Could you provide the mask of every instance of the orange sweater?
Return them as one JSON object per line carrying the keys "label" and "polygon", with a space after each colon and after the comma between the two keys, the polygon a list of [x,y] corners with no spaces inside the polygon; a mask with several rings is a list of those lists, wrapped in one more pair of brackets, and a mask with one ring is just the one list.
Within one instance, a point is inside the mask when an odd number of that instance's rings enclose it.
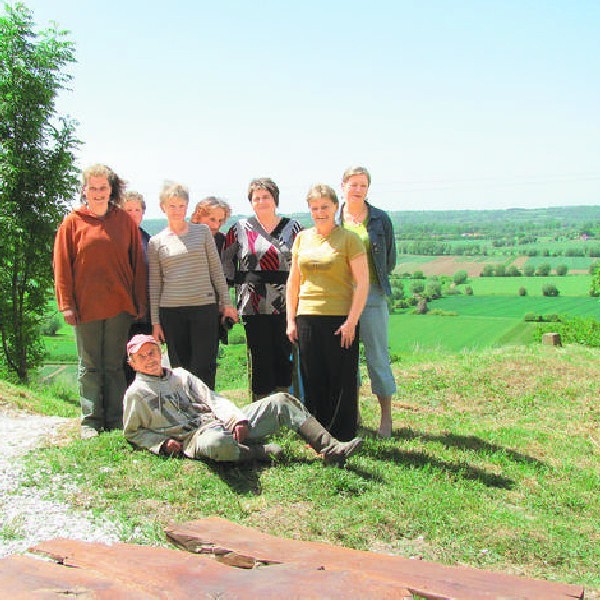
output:
{"label": "orange sweater", "polygon": [[53,262],[56,294],[59,311],[74,310],[79,323],[110,318],[124,312],[135,316],[146,314],[146,268],[139,229],[129,215],[119,208],[111,207],[104,217],[98,217],[85,206],[74,210],[64,218],[55,238]]}

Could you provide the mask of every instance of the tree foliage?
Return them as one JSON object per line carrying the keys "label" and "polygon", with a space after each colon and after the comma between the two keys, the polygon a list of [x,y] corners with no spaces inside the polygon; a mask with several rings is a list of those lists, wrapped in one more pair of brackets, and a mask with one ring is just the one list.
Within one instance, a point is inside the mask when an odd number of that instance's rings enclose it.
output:
{"label": "tree foliage", "polygon": [[19,2],[14,7],[4,4],[4,14],[0,14],[0,243],[0,339],[3,358],[7,368],[21,381],[27,381],[29,370],[39,364],[43,358],[40,328],[52,283],[51,257],[54,234],[77,185],[73,154],[78,144],[74,134],[76,122],[56,114],[55,103],[57,95],[71,78],[63,69],[75,60],[73,45],[67,38],[67,33],[54,28],[39,32],[34,31],[32,12]]}

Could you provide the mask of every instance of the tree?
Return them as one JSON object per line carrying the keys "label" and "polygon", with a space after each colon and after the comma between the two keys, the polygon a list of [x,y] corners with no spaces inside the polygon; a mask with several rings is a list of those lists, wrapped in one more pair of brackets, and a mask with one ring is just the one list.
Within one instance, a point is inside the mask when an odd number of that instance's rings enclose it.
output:
{"label": "tree", "polygon": [[559,264],[558,266],[557,264],[555,271],[556,271],[556,275],[561,276],[563,276],[567,275],[568,271],[568,266],[564,264]]}
{"label": "tree", "polygon": [[69,199],[73,197],[77,186],[73,154],[79,142],[74,137],[75,121],[56,115],[55,100],[70,78],[62,69],[75,60],[73,47],[65,32],[54,28],[38,33],[34,32],[32,12],[19,2],[14,8],[6,4],[0,18],[0,287],[0,339],[3,357],[7,367],[21,382],[27,382],[30,369],[40,364],[43,358],[43,347],[40,334],[40,323],[44,315],[52,283],[51,252],[55,232],[63,216]]}
{"label": "tree", "polygon": [[466,282],[468,277],[468,274],[466,270],[459,270],[454,274],[453,279],[454,283],[458,285]]}
{"label": "tree", "polygon": [[528,263],[526,263],[523,269],[523,275],[527,277],[531,277],[535,275],[535,268],[532,264]]}
{"label": "tree", "polygon": [[555,297],[559,295],[559,292],[555,284],[550,283],[548,284],[544,284],[542,288],[542,292],[543,296],[550,297]]}
{"label": "tree", "polygon": [[551,271],[551,265],[547,263],[543,263],[539,265],[538,266],[536,270],[536,275],[538,276],[545,277],[549,276],[549,275]]}

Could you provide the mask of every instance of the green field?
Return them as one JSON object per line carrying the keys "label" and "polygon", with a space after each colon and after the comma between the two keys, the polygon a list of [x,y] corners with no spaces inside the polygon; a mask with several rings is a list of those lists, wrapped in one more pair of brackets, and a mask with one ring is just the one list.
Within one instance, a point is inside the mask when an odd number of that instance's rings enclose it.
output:
{"label": "green field", "polygon": [[391,315],[390,320],[390,346],[392,353],[403,353],[424,350],[459,352],[509,344],[521,344],[531,342],[533,325],[513,317],[464,316],[412,315]]}
{"label": "green field", "polygon": [[486,316],[492,318],[502,317],[517,318],[522,318],[528,313],[539,315],[551,314],[600,318],[600,302],[598,298],[586,297],[558,297],[528,296],[523,297],[489,296],[450,296],[433,301],[429,303],[429,308],[456,312],[461,316]]}
{"label": "green field", "polygon": [[[524,287],[529,296],[542,296],[542,289],[546,284],[555,284],[561,296],[576,296],[589,298],[589,291],[591,284],[591,275],[568,275],[561,277],[557,276],[543,277],[482,277],[470,278],[467,283],[473,290],[475,295],[492,296],[502,295],[507,296],[518,295],[519,288]],[[459,286],[459,289],[464,289],[464,286]]]}

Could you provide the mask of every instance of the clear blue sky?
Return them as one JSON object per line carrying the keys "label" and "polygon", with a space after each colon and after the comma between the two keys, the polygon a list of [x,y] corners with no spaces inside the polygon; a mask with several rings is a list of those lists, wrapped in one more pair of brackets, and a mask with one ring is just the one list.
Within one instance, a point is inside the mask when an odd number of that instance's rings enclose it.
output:
{"label": "clear blue sky", "polygon": [[596,0],[372,0],[234,1],[176,0],[161,2],[134,0],[28,0],[38,26],[46,26],[51,19],[70,31],[77,55],[72,91],[61,95],[59,109],[80,121],[78,133],[83,142],[78,165],[106,162],[147,198],[149,217],[159,217],[158,194],[164,178],[189,185],[192,203],[211,193],[227,198],[236,212],[247,213],[246,186],[253,176],[271,176],[281,188],[281,212],[305,211],[304,192],[317,180],[338,188],[343,170],[352,163],[366,165],[374,175],[369,197],[378,206],[390,210],[538,207],[600,203],[600,2]]}

